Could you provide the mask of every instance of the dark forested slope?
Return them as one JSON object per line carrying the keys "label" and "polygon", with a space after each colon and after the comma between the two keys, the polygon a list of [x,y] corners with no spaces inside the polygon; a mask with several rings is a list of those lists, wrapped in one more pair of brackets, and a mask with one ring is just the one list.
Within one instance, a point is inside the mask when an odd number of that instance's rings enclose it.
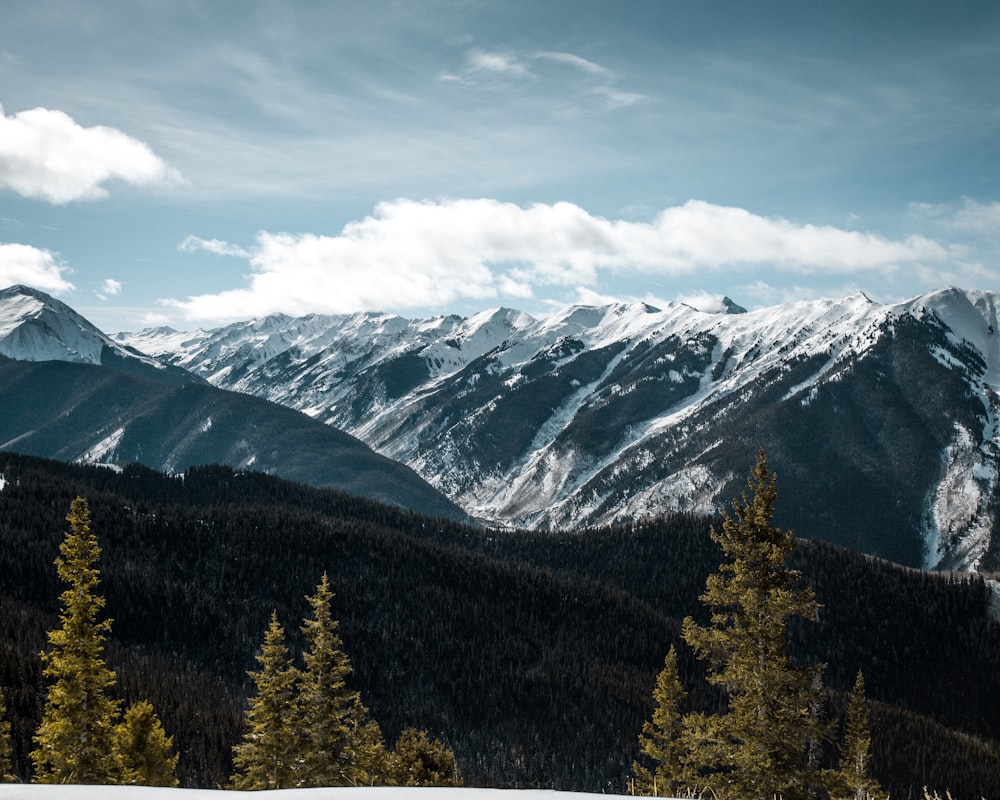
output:
{"label": "dark forested slope", "polygon": [[291,480],[348,491],[381,502],[416,509],[428,514],[466,520],[467,515],[409,468],[376,453],[354,437],[289,408],[235,392],[226,391],[195,381],[156,380],[114,367],[58,361],[16,361],[0,356],[0,447],[25,454],[74,462],[123,465],[137,463],[168,472],[183,472],[193,465],[222,464],[278,475]]}
{"label": "dark forested slope", "polygon": [[[406,724],[426,728],[454,748],[468,783],[623,791],[656,673],[685,613],[701,614],[698,596],[719,560],[704,517],[680,516],[640,525],[573,534],[489,533],[335,493],[215,466],[191,470],[183,480],[135,467],[120,473],[5,454],[0,459],[5,484],[0,496],[0,678],[14,726],[15,757],[23,775],[43,692],[37,656],[54,621],[59,588],[53,565],[72,498],[87,497],[101,546],[103,587],[114,622],[109,658],[127,700],[149,695],[180,749],[183,784],[211,786],[227,781],[231,745],[238,740],[247,679],[272,608],[294,636],[321,573],[328,571],[357,688],[391,742]],[[795,630],[795,655],[826,662],[832,712],[840,710],[857,668],[864,669],[874,707],[875,772],[896,798],[917,796],[924,784],[965,798],[1000,796],[1000,675],[1000,628],[987,617],[987,590],[979,578],[956,580],[900,568],[827,545],[803,544],[795,558],[824,603],[819,623]],[[719,699],[697,685],[697,664],[682,647],[681,670],[695,704],[710,708]]]}

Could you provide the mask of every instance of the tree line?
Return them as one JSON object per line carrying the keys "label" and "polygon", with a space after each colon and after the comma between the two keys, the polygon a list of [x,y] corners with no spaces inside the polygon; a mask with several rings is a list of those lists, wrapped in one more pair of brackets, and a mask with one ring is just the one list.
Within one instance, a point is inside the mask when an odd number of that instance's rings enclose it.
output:
{"label": "tree line", "polygon": [[[347,682],[352,670],[329,609],[332,592],[325,573],[314,595],[308,598],[314,615],[303,624],[307,645],[304,671],[294,668],[283,643],[284,632],[274,611],[259,657],[263,669],[250,673],[257,689],[245,713],[245,731],[242,742],[234,747],[235,772],[229,785],[241,790],[364,785],[454,786],[463,784],[452,751],[415,728],[406,729],[392,752],[386,750],[379,727]],[[70,523],[55,563],[59,578],[68,587],[61,593],[60,626],[48,633],[49,648],[41,653],[42,675],[49,681],[41,723],[33,738],[33,780],[38,783],[176,786],[178,755],[148,699],[135,702],[121,715],[121,702],[112,696],[117,676],[106,664],[104,650],[113,620],[98,617],[106,602],[99,590],[100,578],[96,563],[102,551],[92,530],[88,502],[80,496],[73,500],[66,520]],[[17,782],[11,760],[11,737],[4,696],[0,689],[0,781]]]}
{"label": "tree line", "polygon": [[[351,652],[352,681],[388,741],[397,743],[408,726],[427,731],[452,750],[468,784],[625,792],[640,754],[638,735],[654,708],[650,692],[672,644],[685,691],[684,710],[716,714],[726,710],[726,692],[706,680],[706,666],[682,638],[685,616],[706,626],[711,615],[699,598],[724,555],[708,533],[721,519],[687,514],[581,532],[495,532],[428,518],[355,498],[225,468],[201,467],[180,479],[136,467],[120,472],[0,454],[0,575],[0,684],[6,695],[13,768],[27,777],[47,686],[38,657],[58,619],[60,584],[53,568],[67,509],[77,495],[87,497],[102,544],[102,583],[116,623],[106,651],[124,708],[148,698],[174,741],[179,781],[186,786],[226,786],[237,772],[232,745],[242,740],[262,639],[274,611],[283,623],[309,618],[318,576],[329,575],[332,613]],[[788,562],[816,592],[818,620],[790,619],[789,650],[794,663],[824,663],[824,712],[835,732],[822,749],[826,768],[835,766],[856,674],[862,669],[871,715],[871,774],[895,798],[920,798],[925,785],[959,799],[1000,796],[997,707],[1000,703],[1000,630],[987,611],[988,590],[977,576],[939,576],[903,568],[813,540],[799,539]],[[297,669],[304,669],[305,633],[289,623],[285,643]]]}

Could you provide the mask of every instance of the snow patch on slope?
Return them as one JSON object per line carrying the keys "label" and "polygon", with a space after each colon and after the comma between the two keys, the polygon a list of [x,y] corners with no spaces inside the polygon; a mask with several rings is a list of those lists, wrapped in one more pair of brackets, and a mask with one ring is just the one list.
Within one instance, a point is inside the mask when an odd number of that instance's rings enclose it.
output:
{"label": "snow patch on slope", "polygon": [[956,422],[954,438],[942,454],[942,473],[936,486],[932,489],[923,521],[923,530],[925,541],[925,568],[975,570],[989,546],[994,519],[989,504],[997,479],[996,463],[982,452],[970,431]]}
{"label": "snow patch on slope", "polygon": [[690,512],[710,514],[715,511],[719,503],[718,495],[726,481],[719,479],[704,465],[696,465],[680,470],[662,481],[649,487],[630,500],[628,512],[636,518],[648,517],[670,512]]}
{"label": "snow patch on slope", "polygon": [[125,433],[124,427],[115,430],[109,435],[97,443],[76,459],[77,463],[93,464],[97,464],[116,451]]}

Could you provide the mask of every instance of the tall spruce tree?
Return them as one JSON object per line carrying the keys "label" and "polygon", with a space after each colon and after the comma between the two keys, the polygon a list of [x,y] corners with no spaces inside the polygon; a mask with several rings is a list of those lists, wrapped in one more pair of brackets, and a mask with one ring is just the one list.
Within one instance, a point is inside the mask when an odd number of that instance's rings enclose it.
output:
{"label": "tall spruce tree", "polygon": [[61,594],[60,627],[48,633],[50,650],[41,654],[44,666],[43,675],[50,680],[42,721],[34,738],[37,747],[31,754],[36,781],[43,783],[70,783],[89,784],[116,783],[122,775],[114,744],[115,725],[121,703],[110,696],[109,691],[115,682],[115,673],[106,666],[103,655],[104,643],[111,626],[111,619],[97,620],[106,600],[98,592],[100,571],[94,566],[101,552],[95,536],[90,529],[90,511],[85,499],[78,497],[72,502],[67,519],[70,529],[60,547],[61,556],[55,561],[59,578],[69,586]]}
{"label": "tall spruce tree", "polygon": [[720,546],[726,560],[708,580],[701,599],[711,612],[708,626],[702,626],[689,617],[683,622],[683,637],[708,667],[708,681],[726,691],[728,708],[723,716],[692,715],[685,719],[686,746],[695,760],[706,786],[719,796],[733,799],[777,796],[789,800],[811,797],[818,792],[826,778],[808,764],[812,744],[823,736],[822,725],[815,711],[820,705],[820,667],[794,664],[788,654],[788,622],[794,618],[813,620],[819,610],[811,589],[800,585],[800,574],[785,563],[795,546],[793,535],[772,525],[777,494],[775,477],[762,450],[749,479],[750,496],[733,502],[734,518],[725,513],[721,533],[712,528],[711,536]]}
{"label": "tall spruce tree", "polygon": [[645,760],[651,763],[652,768],[638,762],[633,763],[634,776],[631,790],[633,794],[645,796],[676,796],[689,790],[698,781],[689,769],[687,752],[682,741],[683,725],[680,704],[686,696],[679,678],[676,648],[672,645],[666,657],[664,667],[658,675],[653,693],[654,709],[651,720],[645,722],[639,738],[640,751]]}
{"label": "tall spruce tree", "polygon": [[877,781],[870,775],[871,741],[868,710],[863,675],[859,669],[850,698],[844,740],[840,750],[840,767],[841,791],[844,797],[854,800],[871,800],[882,796],[882,790]]}
{"label": "tall spruce tree", "polygon": [[272,612],[270,624],[266,632],[261,652],[257,657],[261,670],[248,672],[256,687],[256,696],[250,699],[245,715],[246,730],[242,742],[234,747],[234,764],[237,772],[231,779],[233,788],[243,790],[278,789],[291,788],[296,785],[296,766],[299,749],[299,739],[297,731],[299,710],[297,688],[299,673],[292,663],[284,642],[285,632],[278,620],[276,612]]}
{"label": "tall spruce tree", "polygon": [[367,719],[367,713],[358,693],[349,689],[347,683],[352,670],[337,630],[339,624],[333,619],[330,605],[333,595],[325,573],[315,594],[307,598],[312,610],[312,617],[305,621],[302,629],[305,636],[304,667],[300,691],[302,751],[297,785],[303,787],[368,785],[379,781],[378,765],[384,762],[384,745],[377,725]]}
{"label": "tall spruce tree", "polygon": [[130,706],[115,730],[115,744],[122,770],[122,782],[127,784],[151,786],[174,787],[178,785],[176,774],[178,755],[173,752],[173,740],[166,733],[149,700],[142,700]]}

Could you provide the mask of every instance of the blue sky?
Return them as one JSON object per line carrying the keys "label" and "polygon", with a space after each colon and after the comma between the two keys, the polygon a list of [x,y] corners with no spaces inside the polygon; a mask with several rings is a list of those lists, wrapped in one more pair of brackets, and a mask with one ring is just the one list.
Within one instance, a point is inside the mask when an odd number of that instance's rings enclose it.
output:
{"label": "blue sky", "polygon": [[1000,5],[995,2],[839,2],[464,0],[332,2],[13,0],[4,6],[0,40],[0,284],[28,283],[56,294],[109,332],[165,323],[184,329],[267,314],[380,310],[415,317],[510,305],[536,314],[573,302],[687,300],[704,306],[725,293],[747,307],[864,291],[881,302],[901,299],[945,285],[1000,290]]}

